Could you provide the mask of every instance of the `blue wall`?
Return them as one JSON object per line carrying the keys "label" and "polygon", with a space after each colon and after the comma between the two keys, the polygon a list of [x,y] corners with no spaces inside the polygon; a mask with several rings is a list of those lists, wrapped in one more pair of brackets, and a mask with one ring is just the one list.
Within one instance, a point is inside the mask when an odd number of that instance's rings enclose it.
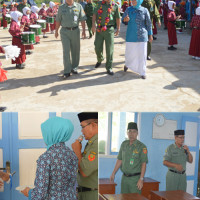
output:
{"label": "blue wall", "polygon": [[[171,140],[152,139],[153,121],[153,120],[157,113],[141,113],[140,140],[147,146],[148,152],[148,157],[149,161],[147,165],[147,168],[145,176],[148,177],[152,178],[160,182],[160,186],[159,189],[161,190],[165,190],[165,178],[167,170],[167,168],[162,164],[163,160],[163,156],[168,145],[169,145],[175,141]],[[116,162],[116,158],[100,158],[99,161],[99,178],[109,178],[114,168]],[[200,116],[200,113],[161,113],[164,114],[165,118],[169,120],[177,120],[177,129],[181,129],[182,125],[182,117],[185,116],[189,116],[196,117]],[[120,193],[120,189],[121,177],[122,174],[120,170],[116,173],[115,180],[116,184],[117,182],[116,193],[118,194]]]}

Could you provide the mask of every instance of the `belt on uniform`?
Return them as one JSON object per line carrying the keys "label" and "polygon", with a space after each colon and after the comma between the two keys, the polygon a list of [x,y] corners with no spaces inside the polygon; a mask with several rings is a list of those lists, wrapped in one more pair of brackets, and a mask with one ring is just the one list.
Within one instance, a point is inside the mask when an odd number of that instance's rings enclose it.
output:
{"label": "belt on uniform", "polygon": [[193,27],[193,29],[200,30],[200,27]]}
{"label": "belt on uniform", "polygon": [[92,189],[94,188],[90,188],[79,186],[78,188],[77,186],[77,191],[80,192],[93,191],[98,190],[96,188]]}
{"label": "belt on uniform", "polygon": [[77,29],[79,27],[77,26],[75,27],[62,27],[65,28],[68,30],[72,30],[70,31]]}
{"label": "belt on uniform", "polygon": [[127,177],[137,176],[141,174],[139,171],[138,173],[128,174],[124,173],[123,175]]}
{"label": "belt on uniform", "polygon": [[170,169],[168,170],[174,173],[180,174],[184,174],[185,172],[185,170],[181,172],[178,172]]}

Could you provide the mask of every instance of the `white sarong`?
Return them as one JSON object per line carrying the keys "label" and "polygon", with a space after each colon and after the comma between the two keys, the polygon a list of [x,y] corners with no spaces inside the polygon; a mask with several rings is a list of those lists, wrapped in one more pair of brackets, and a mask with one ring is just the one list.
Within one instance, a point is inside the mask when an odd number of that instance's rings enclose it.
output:
{"label": "white sarong", "polygon": [[146,74],[146,68],[147,50],[147,42],[126,42],[125,59],[125,63],[126,67],[127,67],[133,71],[141,75],[141,76],[145,76]]}

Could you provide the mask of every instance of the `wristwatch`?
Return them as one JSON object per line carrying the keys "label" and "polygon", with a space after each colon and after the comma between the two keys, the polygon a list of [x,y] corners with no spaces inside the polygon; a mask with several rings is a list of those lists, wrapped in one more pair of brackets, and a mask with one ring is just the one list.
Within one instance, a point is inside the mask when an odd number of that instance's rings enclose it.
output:
{"label": "wristwatch", "polygon": [[144,181],[143,180],[145,179],[140,177],[140,180]]}

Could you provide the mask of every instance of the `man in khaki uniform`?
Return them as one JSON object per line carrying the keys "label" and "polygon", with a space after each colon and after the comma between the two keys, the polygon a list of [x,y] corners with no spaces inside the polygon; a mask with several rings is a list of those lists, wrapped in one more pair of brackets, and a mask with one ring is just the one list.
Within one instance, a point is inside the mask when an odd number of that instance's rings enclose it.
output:
{"label": "man in khaki uniform", "polygon": [[[86,38],[85,31],[85,23],[86,17],[84,11],[82,7],[79,3],[74,2],[74,0],[66,0],[66,3],[60,6],[58,10],[58,13],[56,17],[56,26],[55,37],[57,38],[59,34],[58,33],[59,27],[62,26],[61,30],[60,31],[62,44],[63,46],[63,51],[64,73],[64,78],[70,77],[70,73],[77,74],[78,74],[77,68],[78,68],[80,57],[80,38],[79,21],[81,21],[82,29],[83,29],[82,36],[84,38]],[[71,60],[70,57],[70,53],[71,55]]]}
{"label": "man in khaki uniform", "polygon": [[141,142],[137,140],[138,131],[137,124],[131,121],[128,125],[127,132],[129,140],[124,141],[121,145],[116,164],[112,174],[110,178],[111,181],[114,181],[115,175],[115,174],[118,170],[120,168],[123,173],[121,183],[121,193],[141,193],[141,190],[143,186],[143,180],[146,169],[146,163],[148,162],[147,153],[147,149],[145,145]]}
{"label": "man in khaki uniform", "polygon": [[79,170],[77,179],[78,181],[78,199],[81,200],[97,200],[98,198],[98,113],[85,112],[77,114],[80,121],[82,129],[82,132],[85,138],[88,142],[85,148],[83,153],[81,153],[82,143],[77,140],[72,144],[72,148],[76,155],[77,155],[79,162],[78,161]]}
{"label": "man in khaki uniform", "polygon": [[184,130],[176,130],[175,132],[174,130],[175,139],[175,143],[170,145],[166,150],[164,157],[164,159],[163,164],[168,167],[168,171],[166,177],[166,191],[177,190],[181,190],[186,191],[187,184],[185,170],[186,172],[186,162],[192,163],[193,161],[193,157],[189,150],[189,148],[185,145],[184,144]]}

